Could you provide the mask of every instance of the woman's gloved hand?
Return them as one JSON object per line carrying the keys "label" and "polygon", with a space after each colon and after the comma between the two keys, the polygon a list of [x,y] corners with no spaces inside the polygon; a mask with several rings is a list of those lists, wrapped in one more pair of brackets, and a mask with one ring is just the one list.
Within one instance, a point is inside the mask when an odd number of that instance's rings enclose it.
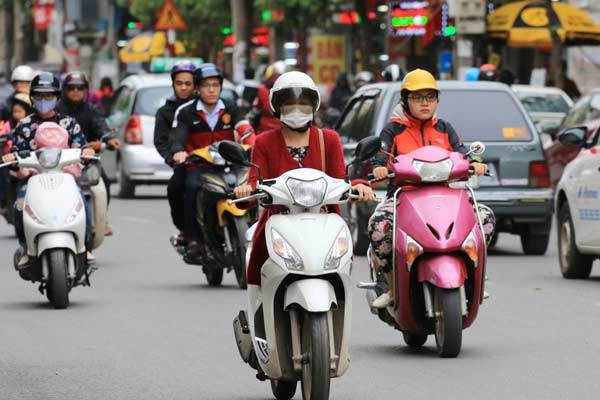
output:
{"label": "woman's gloved hand", "polygon": [[371,188],[372,187],[367,186],[363,184],[357,184],[352,187],[353,190],[358,193],[358,197],[357,201],[363,201],[363,202],[375,200],[375,196]]}

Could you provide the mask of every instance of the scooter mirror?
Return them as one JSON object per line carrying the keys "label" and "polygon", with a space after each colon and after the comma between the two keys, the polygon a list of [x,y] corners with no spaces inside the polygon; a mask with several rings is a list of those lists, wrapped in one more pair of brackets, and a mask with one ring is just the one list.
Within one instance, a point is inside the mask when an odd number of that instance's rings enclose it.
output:
{"label": "scooter mirror", "polygon": [[476,141],[470,144],[470,150],[468,154],[473,154],[478,156],[483,154],[485,152],[486,148],[485,144],[479,141]]}
{"label": "scooter mirror", "polygon": [[357,161],[361,162],[366,161],[376,155],[381,149],[382,145],[381,141],[378,137],[374,136],[370,136],[363,139],[357,144],[355,151],[355,157]]}
{"label": "scooter mirror", "polygon": [[253,165],[246,159],[246,152],[243,147],[236,143],[232,141],[225,140],[220,142],[218,146],[218,151],[221,156],[226,160],[234,164],[242,165],[245,166],[250,167]]}

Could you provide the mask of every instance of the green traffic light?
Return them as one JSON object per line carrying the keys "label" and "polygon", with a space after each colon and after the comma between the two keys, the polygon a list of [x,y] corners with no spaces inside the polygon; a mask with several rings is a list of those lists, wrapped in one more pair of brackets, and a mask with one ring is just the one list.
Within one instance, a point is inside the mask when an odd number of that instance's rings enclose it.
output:
{"label": "green traffic light", "polygon": [[233,32],[232,29],[233,28],[227,27],[223,27],[221,31],[223,33],[221,34],[227,35],[231,34]]}
{"label": "green traffic light", "polygon": [[269,10],[264,10],[262,13],[262,17],[263,21],[270,21],[272,17],[271,11]]}
{"label": "green traffic light", "polygon": [[452,36],[456,35],[457,31],[456,26],[447,26],[444,30],[444,36]]}
{"label": "green traffic light", "polygon": [[127,27],[129,29],[135,29],[136,25],[137,24],[133,21],[129,21],[131,22],[128,22]]}

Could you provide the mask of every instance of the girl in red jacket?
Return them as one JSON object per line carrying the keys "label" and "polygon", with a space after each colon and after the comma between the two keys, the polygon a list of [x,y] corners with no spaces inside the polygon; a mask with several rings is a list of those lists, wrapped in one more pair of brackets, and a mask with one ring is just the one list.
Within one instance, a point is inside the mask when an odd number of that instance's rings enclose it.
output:
{"label": "girl in red jacket", "polygon": [[[301,168],[312,168],[324,171],[330,176],[336,178],[345,178],[345,166],[343,149],[337,132],[312,126],[314,115],[320,106],[320,96],[316,86],[310,77],[302,72],[293,71],[282,74],[274,84],[269,97],[271,109],[280,122],[281,126],[258,135],[252,152],[252,163],[259,165],[263,180],[275,178],[292,169]],[[253,240],[253,247],[247,271],[247,280],[250,290],[252,285],[260,286],[260,269],[268,257],[264,231],[268,217],[282,210],[266,209],[261,213]],[[238,198],[249,196],[256,186],[259,176],[259,169],[251,168],[249,184],[238,187],[234,191]],[[374,196],[371,188],[361,183],[352,186],[359,193],[359,201],[373,200]]]}

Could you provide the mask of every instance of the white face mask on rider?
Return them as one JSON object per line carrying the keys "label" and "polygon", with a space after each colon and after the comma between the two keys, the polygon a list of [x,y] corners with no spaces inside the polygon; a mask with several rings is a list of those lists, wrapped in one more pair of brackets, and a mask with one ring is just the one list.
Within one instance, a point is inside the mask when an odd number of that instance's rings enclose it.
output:
{"label": "white face mask on rider", "polygon": [[292,105],[286,105],[281,107],[280,112],[280,120],[289,127],[293,129],[299,129],[307,126],[313,119],[313,108],[309,105],[304,105],[294,104]]}

